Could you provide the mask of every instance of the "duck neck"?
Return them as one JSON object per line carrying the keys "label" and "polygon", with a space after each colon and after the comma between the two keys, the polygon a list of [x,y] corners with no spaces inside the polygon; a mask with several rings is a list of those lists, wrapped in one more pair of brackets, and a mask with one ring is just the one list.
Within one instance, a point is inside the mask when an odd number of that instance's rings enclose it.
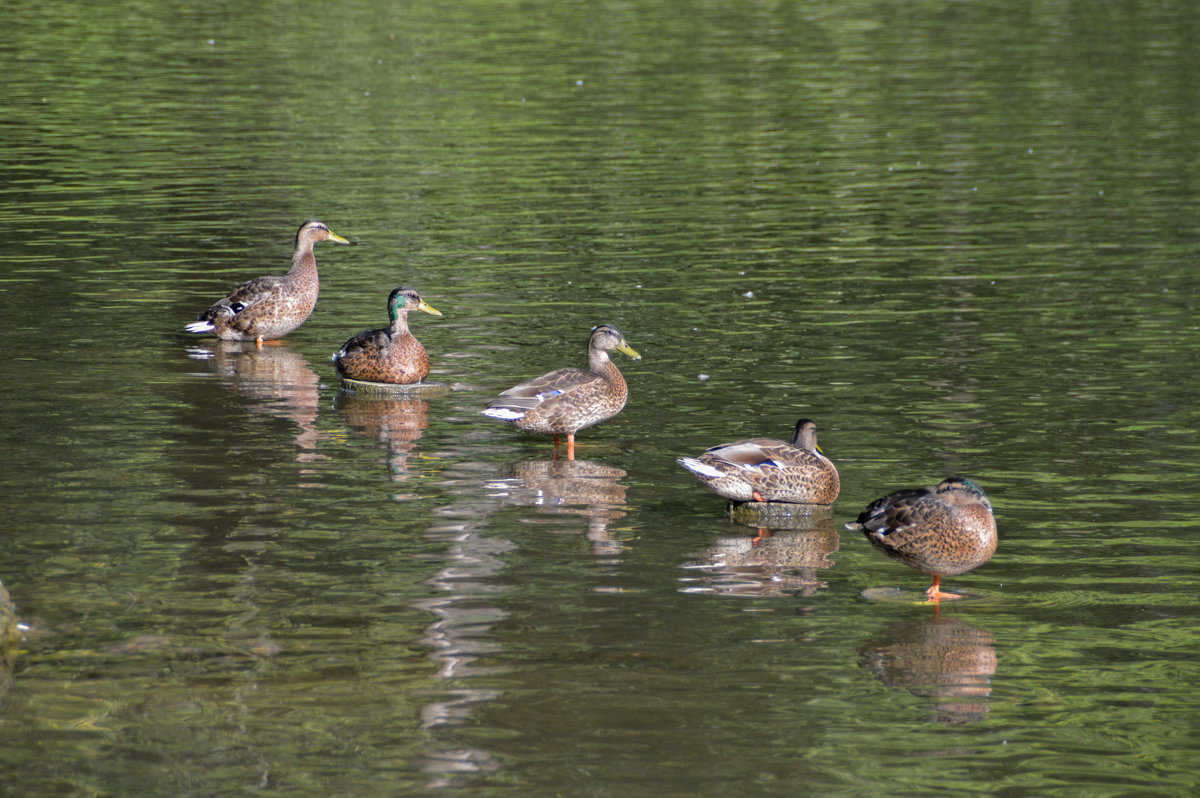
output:
{"label": "duck neck", "polygon": [[791,443],[795,446],[813,453],[817,453],[817,442],[815,430],[810,425],[802,428],[798,428],[794,433]]}
{"label": "duck neck", "polygon": [[402,337],[410,332],[407,320],[408,314],[407,310],[398,310],[393,307],[390,311],[390,317],[389,336],[394,339]]}
{"label": "duck neck", "polygon": [[301,239],[297,244],[288,275],[303,279],[317,279],[317,266],[314,251],[314,242],[310,239]]}
{"label": "duck neck", "polygon": [[600,375],[609,382],[624,385],[624,379],[616,365],[612,362],[607,352],[600,349],[589,349],[589,370]]}
{"label": "duck neck", "polygon": [[606,374],[610,371],[615,371],[616,367],[611,361],[606,351],[596,348],[589,348],[588,357],[589,370],[596,373],[602,374]]}

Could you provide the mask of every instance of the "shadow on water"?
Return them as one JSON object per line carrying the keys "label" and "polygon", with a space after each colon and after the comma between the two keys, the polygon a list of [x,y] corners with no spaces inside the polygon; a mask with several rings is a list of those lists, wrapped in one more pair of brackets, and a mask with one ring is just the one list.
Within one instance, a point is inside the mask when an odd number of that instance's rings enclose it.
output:
{"label": "shadow on water", "polygon": [[992,634],[967,622],[942,615],[936,607],[933,614],[924,618],[890,625],[862,646],[860,664],[888,686],[906,689],[915,696],[932,699],[936,719],[941,722],[957,724],[984,720],[989,710],[988,699],[991,693],[991,679],[997,671],[997,655]]}

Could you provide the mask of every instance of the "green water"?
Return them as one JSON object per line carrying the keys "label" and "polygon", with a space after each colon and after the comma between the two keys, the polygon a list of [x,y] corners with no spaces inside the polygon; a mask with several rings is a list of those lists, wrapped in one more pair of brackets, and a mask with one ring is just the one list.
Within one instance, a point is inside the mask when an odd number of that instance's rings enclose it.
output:
{"label": "green water", "polygon": [[[1200,111],[1199,10],[1187,3],[571,3],[37,4],[16,0],[0,36],[6,91],[0,98],[0,415],[0,577],[26,630],[15,660],[0,656],[0,792],[17,795],[440,794],[471,795],[1193,795],[1200,789],[1197,496]],[[972,597],[940,608],[876,599],[888,587],[916,597],[927,581],[841,528],[877,495],[962,473],[980,482],[995,504],[1001,544],[993,561],[946,584]],[[799,415],[814,418],[843,485],[832,515],[759,541],[674,460],[727,440],[787,435]],[[582,434],[576,462],[478,413],[495,392],[550,368],[581,364],[590,327],[616,323],[644,359],[616,358],[632,394],[622,415]],[[286,269],[294,229],[316,216],[357,246],[318,246],[322,294],[314,315],[282,344],[257,351],[184,334],[183,324],[241,280]],[[341,395],[329,356],[354,332],[386,322],[386,295],[409,284],[446,315],[412,320],[449,395],[391,403]]]}

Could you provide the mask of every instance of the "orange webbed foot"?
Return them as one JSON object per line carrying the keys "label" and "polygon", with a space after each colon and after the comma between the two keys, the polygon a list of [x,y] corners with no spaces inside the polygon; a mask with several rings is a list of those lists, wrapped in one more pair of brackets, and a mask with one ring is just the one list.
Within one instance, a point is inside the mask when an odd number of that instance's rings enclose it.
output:
{"label": "orange webbed foot", "polygon": [[962,598],[959,594],[947,593],[940,590],[940,576],[935,576],[933,583],[925,592],[926,596],[929,601],[937,602],[942,599],[953,600]]}

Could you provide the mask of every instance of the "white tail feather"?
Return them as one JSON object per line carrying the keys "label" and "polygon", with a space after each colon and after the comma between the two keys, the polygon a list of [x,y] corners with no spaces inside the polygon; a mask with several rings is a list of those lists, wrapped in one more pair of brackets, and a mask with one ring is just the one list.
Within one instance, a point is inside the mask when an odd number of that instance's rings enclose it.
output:
{"label": "white tail feather", "polygon": [[519,420],[524,417],[526,411],[519,411],[504,407],[495,407],[493,408],[487,408],[481,411],[485,415],[502,420],[509,421]]}
{"label": "white tail feather", "polygon": [[725,474],[696,459],[687,457],[678,459],[678,463],[685,468],[699,476],[713,478],[723,478]]}
{"label": "white tail feather", "polygon": [[204,333],[211,332],[215,329],[213,324],[208,321],[195,321],[185,326],[186,331],[193,333]]}

